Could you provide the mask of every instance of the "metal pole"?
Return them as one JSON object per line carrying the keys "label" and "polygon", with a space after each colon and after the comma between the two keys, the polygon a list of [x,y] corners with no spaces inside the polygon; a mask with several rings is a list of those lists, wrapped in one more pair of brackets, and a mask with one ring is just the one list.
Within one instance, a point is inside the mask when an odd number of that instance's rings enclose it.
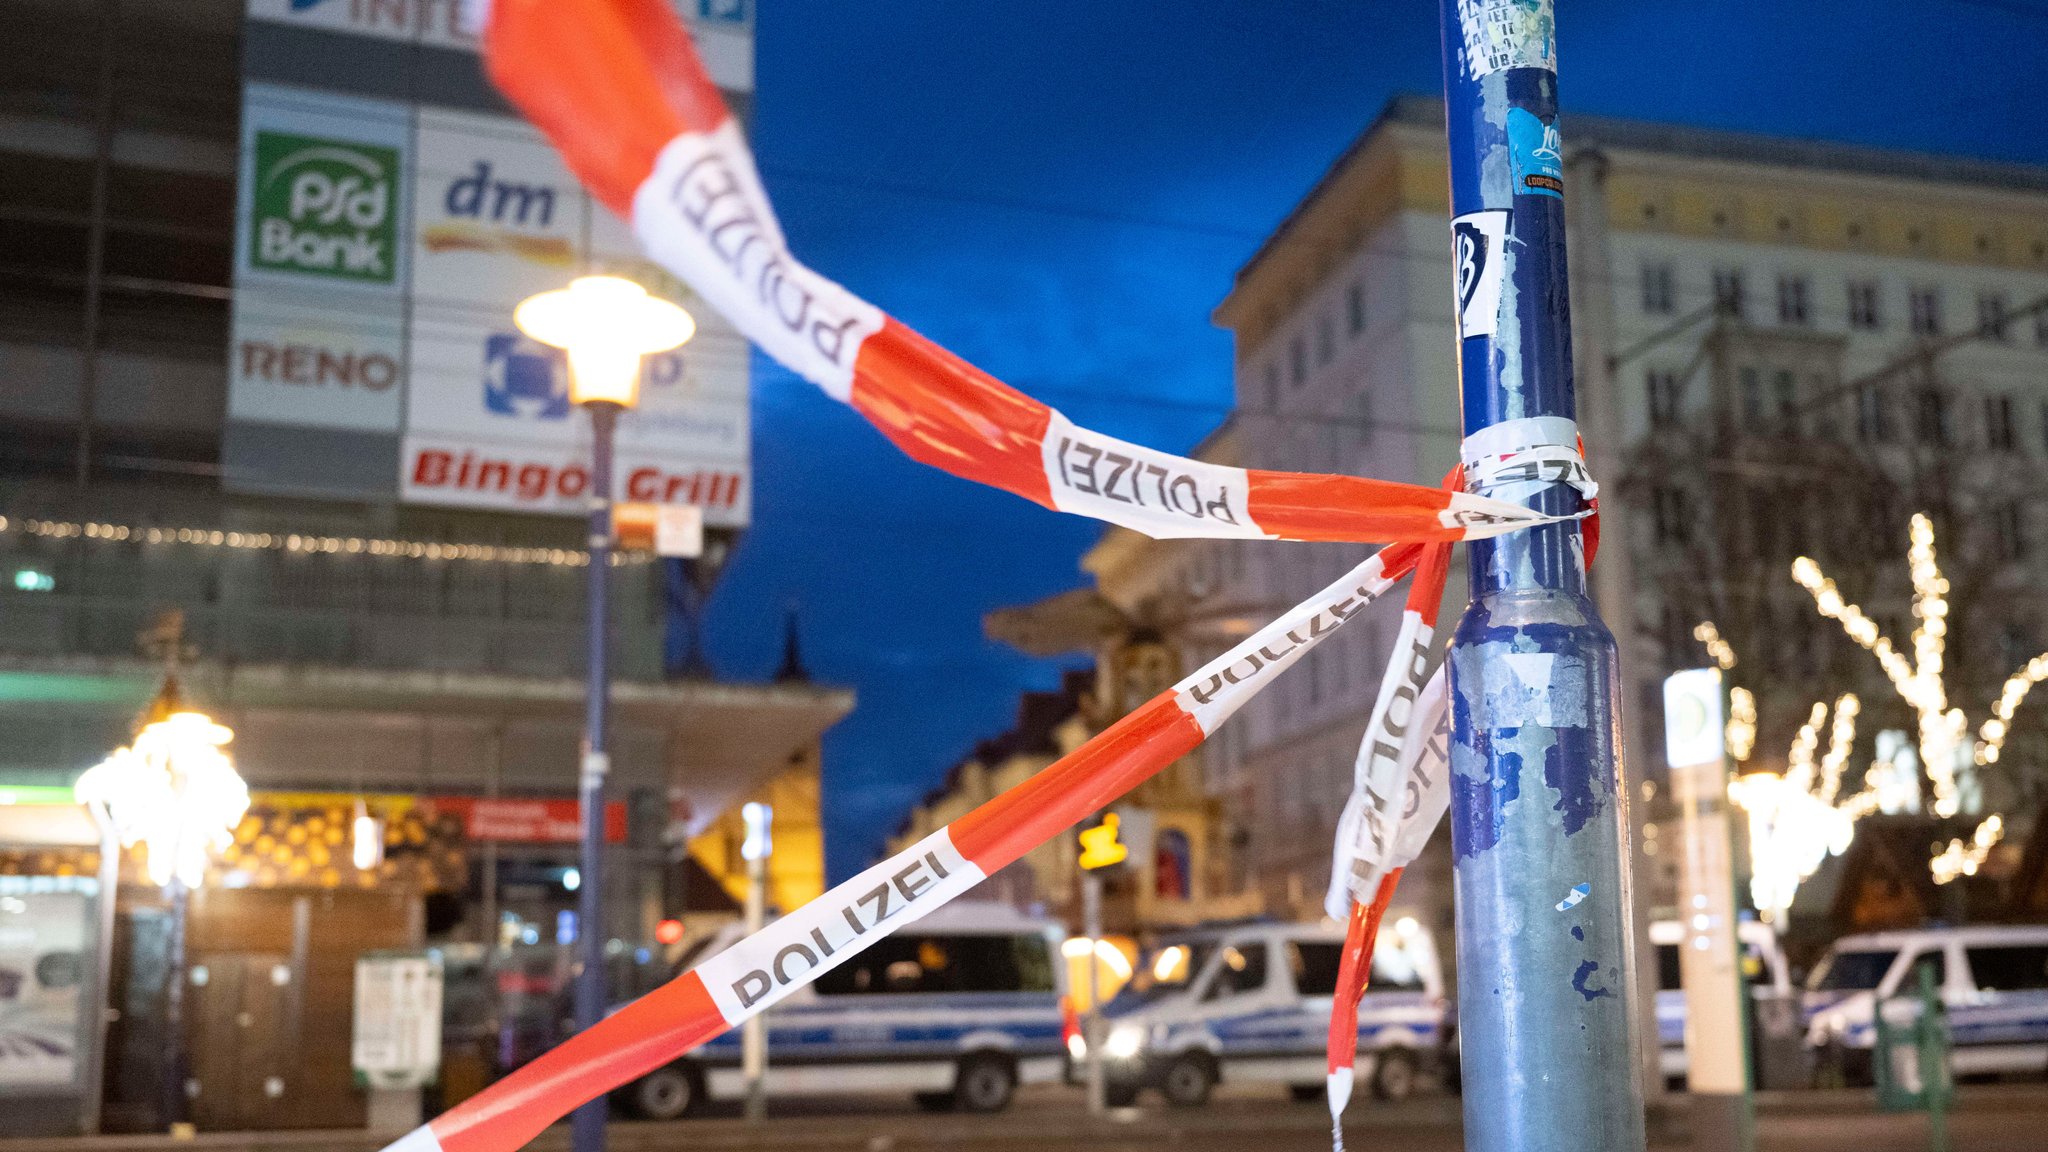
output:
{"label": "metal pole", "polygon": [[175,1135],[184,1129],[188,1113],[187,1068],[184,1016],[185,987],[187,982],[187,926],[190,889],[175,875],[167,888],[169,911],[165,993],[166,1055],[162,1101],[165,1127]]}
{"label": "metal pole", "polygon": [[1102,935],[1102,879],[1098,870],[1083,871],[1082,884],[1084,933],[1090,945],[1086,963],[1088,999],[1088,1011],[1084,1020],[1083,1035],[1085,1044],[1087,1099],[1090,1115],[1104,1115],[1107,1108],[1106,1080],[1102,1049],[1103,1045],[1099,964],[1095,949]]}
{"label": "metal pole", "polygon": [[[593,436],[590,494],[588,589],[588,679],[585,735],[579,785],[582,825],[576,944],[581,965],[575,991],[575,1024],[579,1032],[600,1023],[605,1011],[602,851],[605,837],[604,785],[609,766],[606,744],[609,685],[608,638],[608,586],[613,533],[611,500],[613,442],[619,406],[605,401],[586,404],[591,417]],[[601,1096],[577,1109],[572,1118],[573,1152],[604,1152],[607,1109],[605,1098]]]}
{"label": "metal pole", "polygon": [[74,471],[76,485],[85,488],[91,477],[102,337],[103,288],[111,158],[115,121],[114,81],[117,40],[121,28],[117,0],[103,0],[101,7],[100,50],[94,137],[95,141],[89,207],[81,348],[80,402]]}
{"label": "metal pole", "polygon": [[[1634,1008],[1623,831],[1627,800],[1617,788],[1621,736],[1616,702],[1619,674],[1616,645],[1588,597],[1580,524],[1569,521],[1470,546],[1471,601],[1453,641],[1453,847],[1456,866],[1458,972],[1466,1147],[1474,1152],[1636,1152],[1645,1147],[1641,1095],[1632,1053]],[[1562,168],[1557,136],[1554,34],[1551,0],[1441,0],[1463,429],[1467,437],[1509,422],[1525,443],[1570,443],[1575,409],[1571,364]],[[1584,499],[1567,486],[1552,485],[1527,498],[1530,505],[1555,514],[1580,512]]]}
{"label": "metal pole", "polygon": [[[765,1076],[767,1061],[767,1039],[765,1015],[756,1015],[745,1022],[742,1029],[742,1068],[746,1086],[745,1119],[758,1123],[766,1119]],[[746,927],[750,935],[760,932],[765,925],[767,862],[766,853],[756,853],[746,860],[747,872]]]}

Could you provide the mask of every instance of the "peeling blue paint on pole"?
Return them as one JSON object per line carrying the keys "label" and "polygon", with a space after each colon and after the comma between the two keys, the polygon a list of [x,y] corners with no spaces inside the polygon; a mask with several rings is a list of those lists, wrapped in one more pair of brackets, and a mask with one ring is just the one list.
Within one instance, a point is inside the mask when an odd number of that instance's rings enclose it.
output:
{"label": "peeling blue paint on pole", "polygon": [[[1470,545],[1472,600],[1455,633],[1451,658],[1453,850],[1457,868],[1459,1001],[1466,1143],[1471,1152],[1641,1152],[1645,1136],[1636,1061],[1625,853],[1625,796],[1619,792],[1618,651],[1587,595],[1581,526],[1565,522]],[[1442,0],[1461,399],[1466,437],[1513,422],[1575,417],[1565,262],[1565,219],[1552,0]],[[1525,502],[1554,514],[1581,512],[1584,497],[1561,483],[1535,492]]]}

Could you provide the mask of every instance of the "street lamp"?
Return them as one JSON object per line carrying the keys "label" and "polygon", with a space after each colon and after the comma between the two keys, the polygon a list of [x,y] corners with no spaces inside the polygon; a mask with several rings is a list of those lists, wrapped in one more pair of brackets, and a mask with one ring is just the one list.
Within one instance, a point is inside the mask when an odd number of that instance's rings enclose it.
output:
{"label": "street lamp", "polygon": [[185,1099],[183,1008],[186,922],[189,890],[201,884],[212,852],[227,846],[251,799],[225,748],[234,733],[204,714],[184,706],[176,675],[184,654],[182,613],[166,612],[143,637],[144,644],[164,660],[165,678],[133,741],[83,773],[74,785],[74,797],[113,829],[123,847],[144,846],[146,873],[152,882],[166,889],[171,917],[165,988],[165,1023],[169,1039],[163,1089],[165,1119],[176,1133],[181,1129]]}
{"label": "street lamp", "polygon": [[[522,301],[513,312],[516,325],[531,339],[566,350],[570,374],[570,399],[590,413],[593,432],[590,492],[588,590],[588,680],[585,730],[579,785],[582,819],[576,940],[581,966],[575,993],[575,1023],[579,1032],[598,1024],[605,1014],[601,855],[604,839],[604,785],[609,766],[606,742],[609,684],[607,610],[610,560],[614,541],[612,502],[613,444],[619,413],[636,405],[643,357],[678,347],[694,335],[695,323],[684,309],[648,294],[639,284],[613,276],[584,276],[562,289],[539,294]],[[606,1105],[602,1097],[577,1109],[571,1122],[574,1152],[603,1152]]]}

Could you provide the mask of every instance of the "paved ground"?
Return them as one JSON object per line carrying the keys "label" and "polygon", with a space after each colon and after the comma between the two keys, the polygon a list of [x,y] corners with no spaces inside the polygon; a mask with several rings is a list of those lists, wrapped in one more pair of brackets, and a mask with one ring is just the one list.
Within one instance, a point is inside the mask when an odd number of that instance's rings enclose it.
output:
{"label": "paved ground", "polygon": [[[1106,1120],[1092,1121],[1080,1110],[1076,1092],[1049,1088],[1025,1092],[1011,1110],[994,1118],[927,1114],[889,1098],[782,1104],[767,1125],[751,1126],[727,1110],[677,1123],[622,1122],[613,1126],[609,1152],[695,1152],[703,1150],[773,1148],[781,1152],[915,1152],[966,1147],[978,1152],[1025,1152],[1077,1148],[1092,1152],[1244,1152],[1322,1152],[1330,1148],[1327,1114],[1321,1104],[1294,1104],[1272,1092],[1226,1092],[1204,1110],[1184,1111],[1154,1107],[1126,1110]],[[1869,1092],[1768,1093],[1761,1101],[1761,1152],[1923,1152],[1929,1147],[1925,1116],[1879,1114]],[[2048,1152],[2048,1084],[1966,1086],[1949,1128],[1957,1152]],[[382,1143],[359,1132],[202,1134],[194,1143],[173,1143],[163,1136],[54,1141],[0,1141],[0,1152],[373,1152]],[[1459,1152],[1459,1103],[1454,1097],[1428,1096],[1394,1107],[1361,1102],[1347,1116],[1347,1144],[1359,1152]],[[1689,1150],[1681,1096],[1653,1132],[1653,1149]],[[556,1128],[534,1143],[535,1152],[567,1152],[567,1129]]]}

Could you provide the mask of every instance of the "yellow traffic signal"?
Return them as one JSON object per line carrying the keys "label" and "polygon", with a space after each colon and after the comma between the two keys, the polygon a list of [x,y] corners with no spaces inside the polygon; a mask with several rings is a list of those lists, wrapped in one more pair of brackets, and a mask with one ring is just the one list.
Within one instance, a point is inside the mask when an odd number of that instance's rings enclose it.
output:
{"label": "yellow traffic signal", "polygon": [[1128,848],[1118,841],[1119,817],[1113,813],[1105,814],[1100,825],[1082,830],[1079,835],[1082,850],[1079,859],[1080,868],[1092,870],[1122,863],[1128,857]]}

